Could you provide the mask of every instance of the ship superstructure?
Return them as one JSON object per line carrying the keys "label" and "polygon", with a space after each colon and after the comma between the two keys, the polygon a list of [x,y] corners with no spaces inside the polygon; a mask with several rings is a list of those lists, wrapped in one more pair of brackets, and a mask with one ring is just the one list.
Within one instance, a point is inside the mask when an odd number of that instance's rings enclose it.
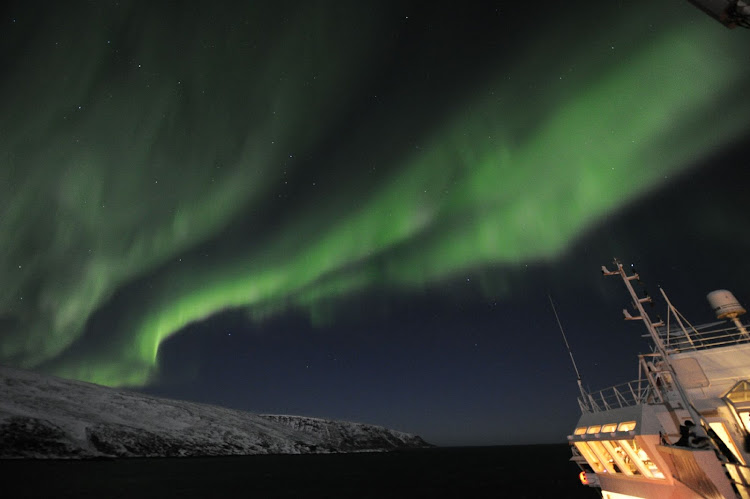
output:
{"label": "ship superstructure", "polygon": [[663,291],[663,296],[668,306],[667,320],[653,321],[642,305],[652,298],[638,296],[632,285],[638,274],[628,274],[620,263],[615,259],[616,270],[602,269],[604,275],[621,277],[633,300],[634,312],[623,310],[626,319],[643,321],[653,344],[653,352],[638,356],[638,379],[595,392],[582,391],[579,403],[582,414],[569,440],[575,460],[581,468],[581,481],[587,485],[601,488],[602,497],[612,499],[641,498],[750,498],[750,353],[750,334],[738,317],[746,311],[728,290],[709,292],[708,299],[720,321],[694,327],[677,311]]}

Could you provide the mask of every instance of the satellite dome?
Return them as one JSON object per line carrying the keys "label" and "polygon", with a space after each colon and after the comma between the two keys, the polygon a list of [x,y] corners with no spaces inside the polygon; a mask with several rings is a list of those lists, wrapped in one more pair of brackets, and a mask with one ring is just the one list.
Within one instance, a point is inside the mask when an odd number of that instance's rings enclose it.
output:
{"label": "satellite dome", "polygon": [[716,290],[707,294],[707,298],[718,319],[735,318],[746,313],[746,311],[730,291],[726,290]]}

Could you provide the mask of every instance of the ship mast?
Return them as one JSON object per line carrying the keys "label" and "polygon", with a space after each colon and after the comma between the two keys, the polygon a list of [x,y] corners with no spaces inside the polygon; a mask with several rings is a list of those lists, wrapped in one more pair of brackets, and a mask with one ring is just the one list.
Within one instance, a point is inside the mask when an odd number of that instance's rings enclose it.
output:
{"label": "ship mast", "polygon": [[626,320],[642,320],[648,331],[659,355],[662,359],[668,371],[685,409],[686,409],[695,423],[695,431],[698,436],[704,437],[708,436],[704,428],[705,422],[698,412],[691,403],[677,376],[664,343],[656,328],[664,325],[663,321],[654,323],[643,307],[643,303],[654,303],[650,296],[639,298],[630,281],[639,280],[639,274],[628,275],[619,261],[614,259],[617,270],[611,272],[606,266],[602,266],[602,273],[606,276],[619,275],[622,279],[632,298],[633,304],[638,312],[639,316],[632,316],[626,309],[622,310]]}

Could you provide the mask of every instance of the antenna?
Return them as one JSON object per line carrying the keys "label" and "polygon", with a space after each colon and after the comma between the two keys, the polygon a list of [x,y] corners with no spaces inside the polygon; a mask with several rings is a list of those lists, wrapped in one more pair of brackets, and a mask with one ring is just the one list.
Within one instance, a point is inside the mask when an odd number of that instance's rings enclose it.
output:
{"label": "antenna", "polygon": [[568,352],[577,377],[577,382],[581,395],[581,403],[584,409],[588,411],[588,396],[583,387],[581,376],[576,364],[565,333],[557,312],[553,301],[550,294],[547,295],[551,306]]}

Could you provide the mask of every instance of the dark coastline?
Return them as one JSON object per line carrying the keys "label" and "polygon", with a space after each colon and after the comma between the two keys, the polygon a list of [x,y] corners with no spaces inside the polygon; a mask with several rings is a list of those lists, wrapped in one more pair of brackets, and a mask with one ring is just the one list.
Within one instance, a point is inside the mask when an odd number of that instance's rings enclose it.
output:
{"label": "dark coastline", "polygon": [[267,498],[320,497],[411,497],[515,497],[599,497],[596,492],[581,485],[577,476],[578,468],[569,461],[570,451],[566,444],[545,445],[419,449],[382,453],[311,455],[266,455],[194,458],[152,458],[97,460],[2,460],[4,498],[50,497],[106,498],[155,497],[252,497]]}

